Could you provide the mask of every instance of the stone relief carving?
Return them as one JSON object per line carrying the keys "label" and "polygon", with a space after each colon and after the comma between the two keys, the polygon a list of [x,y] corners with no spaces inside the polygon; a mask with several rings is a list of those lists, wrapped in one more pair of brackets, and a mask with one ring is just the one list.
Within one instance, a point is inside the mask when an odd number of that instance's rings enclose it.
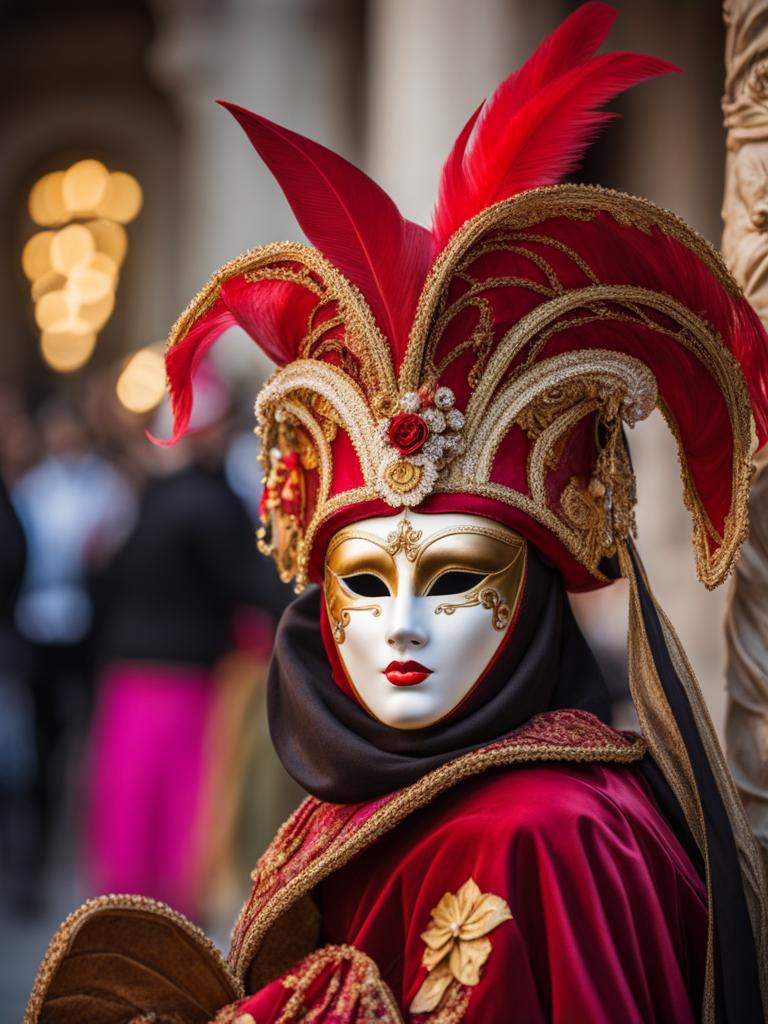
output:
{"label": "stone relief carving", "polygon": [[[726,261],[764,323],[768,326],[768,0],[723,0],[726,29],[726,74],[723,112],[727,131],[722,250]],[[728,655],[727,682],[729,698],[726,719],[727,756],[755,834],[768,855],[768,473],[762,468],[768,460],[763,456],[759,475],[754,483],[750,505],[750,533],[736,568],[726,627]]]}

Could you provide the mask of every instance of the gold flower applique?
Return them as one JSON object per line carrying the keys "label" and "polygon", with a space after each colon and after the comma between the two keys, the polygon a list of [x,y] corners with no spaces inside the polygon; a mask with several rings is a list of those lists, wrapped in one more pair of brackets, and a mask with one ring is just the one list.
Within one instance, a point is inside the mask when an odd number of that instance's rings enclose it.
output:
{"label": "gold flower applique", "polygon": [[427,946],[421,962],[430,971],[409,1007],[411,1013],[425,1013],[434,1010],[440,1003],[450,984],[455,980],[466,987],[479,984],[481,970],[493,948],[487,934],[500,924],[513,916],[505,900],[491,893],[483,894],[473,879],[469,878],[456,894],[446,893],[431,913],[431,924],[421,936]]}

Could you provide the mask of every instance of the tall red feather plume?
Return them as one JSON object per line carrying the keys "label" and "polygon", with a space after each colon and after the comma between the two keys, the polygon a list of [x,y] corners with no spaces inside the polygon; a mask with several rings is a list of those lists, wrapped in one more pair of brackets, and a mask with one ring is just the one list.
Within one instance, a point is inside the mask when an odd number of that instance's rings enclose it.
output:
{"label": "tall red feather plume", "polygon": [[470,118],[458,138],[443,168],[432,228],[438,251],[464,222],[491,205],[527,189],[557,182],[575,167],[599,127],[613,116],[595,110],[620,92],[645,79],[678,69],[668,62],[637,54],[615,53],[593,57],[613,23],[616,11],[599,2],[584,4],[550,35],[519,70],[511,74]]}
{"label": "tall red feather plume", "polygon": [[396,358],[404,350],[421,288],[433,256],[433,244],[429,231],[403,217],[390,197],[364,173],[340,156],[319,144],[236,105],[221,103],[238,121],[280,185],[301,227],[311,242],[360,290],[371,307],[380,328],[389,339]]}

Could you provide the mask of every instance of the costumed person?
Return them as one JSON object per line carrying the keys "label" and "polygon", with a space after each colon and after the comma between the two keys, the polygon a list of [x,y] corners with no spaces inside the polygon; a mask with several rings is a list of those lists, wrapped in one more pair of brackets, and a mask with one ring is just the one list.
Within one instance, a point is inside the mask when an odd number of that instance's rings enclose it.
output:
{"label": "costumed person", "polygon": [[[310,794],[253,870],[254,889],[237,922],[227,965],[181,919],[137,897],[109,897],[85,905],[62,926],[41,968],[25,1020],[281,1022],[587,1022],[758,1022],[764,1015],[766,891],[759,857],[694,678],[669,622],[654,601],[633,541],[634,478],[623,431],[660,407],[678,444],[701,581],[713,587],[728,574],[744,533],[753,447],[768,437],[767,336],[715,251],[674,216],[643,200],[592,187],[553,184],[572,168],[605,116],[596,109],[623,88],[672,68],[659,60],[627,53],[596,55],[615,14],[594,2],[579,9],[471,117],[446,160],[431,230],[404,220],[385,192],[339,156],[242,108],[229,107],[281,184],[312,246],[283,243],[256,249],[221,269],[171,331],[167,362],[179,438],[191,413],[193,368],[228,325],[240,324],[279,366],[256,402],[267,477],[261,545],[302,592],[279,626],[270,681],[270,729],[282,762]],[[604,683],[570,612],[566,592],[603,586],[620,574],[630,586],[630,681],[643,736],[608,727]]]}
{"label": "costumed person", "polygon": [[223,466],[231,431],[231,402],[227,387],[209,362],[196,372],[196,408],[184,446],[176,449],[171,471],[151,479],[143,495],[136,525],[117,554],[101,586],[105,596],[100,644],[102,673],[90,739],[87,772],[87,882],[90,893],[136,891],[162,900],[196,920],[201,918],[205,900],[201,890],[209,844],[218,839],[200,830],[207,786],[206,753],[209,725],[224,713],[217,703],[217,664],[235,648],[235,624],[251,622],[252,646],[271,649],[280,585],[254,547],[252,523],[242,503],[226,482]]}
{"label": "costumed person", "polygon": [[88,726],[93,696],[94,645],[99,609],[94,586],[96,578],[133,527],[136,503],[133,488],[120,471],[98,451],[94,438],[80,411],[67,400],[55,399],[41,409],[40,424],[44,442],[44,457],[14,483],[10,494],[26,536],[28,554],[23,582],[15,606],[15,626],[29,653],[25,684],[33,712],[32,772],[27,810],[24,900],[32,911],[44,904],[45,880],[61,808],[67,804],[69,768]]}

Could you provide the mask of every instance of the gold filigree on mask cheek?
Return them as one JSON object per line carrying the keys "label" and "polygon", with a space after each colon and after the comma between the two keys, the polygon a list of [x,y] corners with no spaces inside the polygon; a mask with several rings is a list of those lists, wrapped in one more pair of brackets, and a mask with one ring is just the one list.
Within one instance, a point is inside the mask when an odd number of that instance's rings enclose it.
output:
{"label": "gold filigree on mask cheek", "polygon": [[377,619],[382,613],[381,605],[368,601],[349,591],[339,576],[326,566],[324,589],[325,601],[334,640],[340,647],[344,642],[347,628],[350,624],[351,618],[351,612],[369,612]]}
{"label": "gold filigree on mask cheek", "polygon": [[435,609],[435,614],[453,615],[458,609],[480,606],[491,611],[491,621],[494,629],[502,632],[507,629],[513,619],[523,588],[527,562],[527,547],[520,547],[512,561],[498,572],[487,575],[480,584],[465,593],[460,600],[440,603]]}
{"label": "gold filigree on mask cheek", "polygon": [[391,594],[397,594],[397,572],[393,558],[388,549],[387,544],[372,534],[361,530],[348,529],[342,531],[333,538],[327,553],[324,577],[324,596],[334,639],[340,647],[344,642],[346,629],[350,624],[352,612],[367,612],[378,618],[382,611],[381,605],[354,593],[344,584],[344,578],[362,574],[369,574],[381,579]]}
{"label": "gold filigree on mask cheek", "polygon": [[331,619],[334,639],[339,646],[342,645],[346,637],[345,629],[349,626],[351,620],[350,611],[371,612],[374,618],[381,616],[381,606],[374,604],[365,605],[354,604],[340,607]]}

